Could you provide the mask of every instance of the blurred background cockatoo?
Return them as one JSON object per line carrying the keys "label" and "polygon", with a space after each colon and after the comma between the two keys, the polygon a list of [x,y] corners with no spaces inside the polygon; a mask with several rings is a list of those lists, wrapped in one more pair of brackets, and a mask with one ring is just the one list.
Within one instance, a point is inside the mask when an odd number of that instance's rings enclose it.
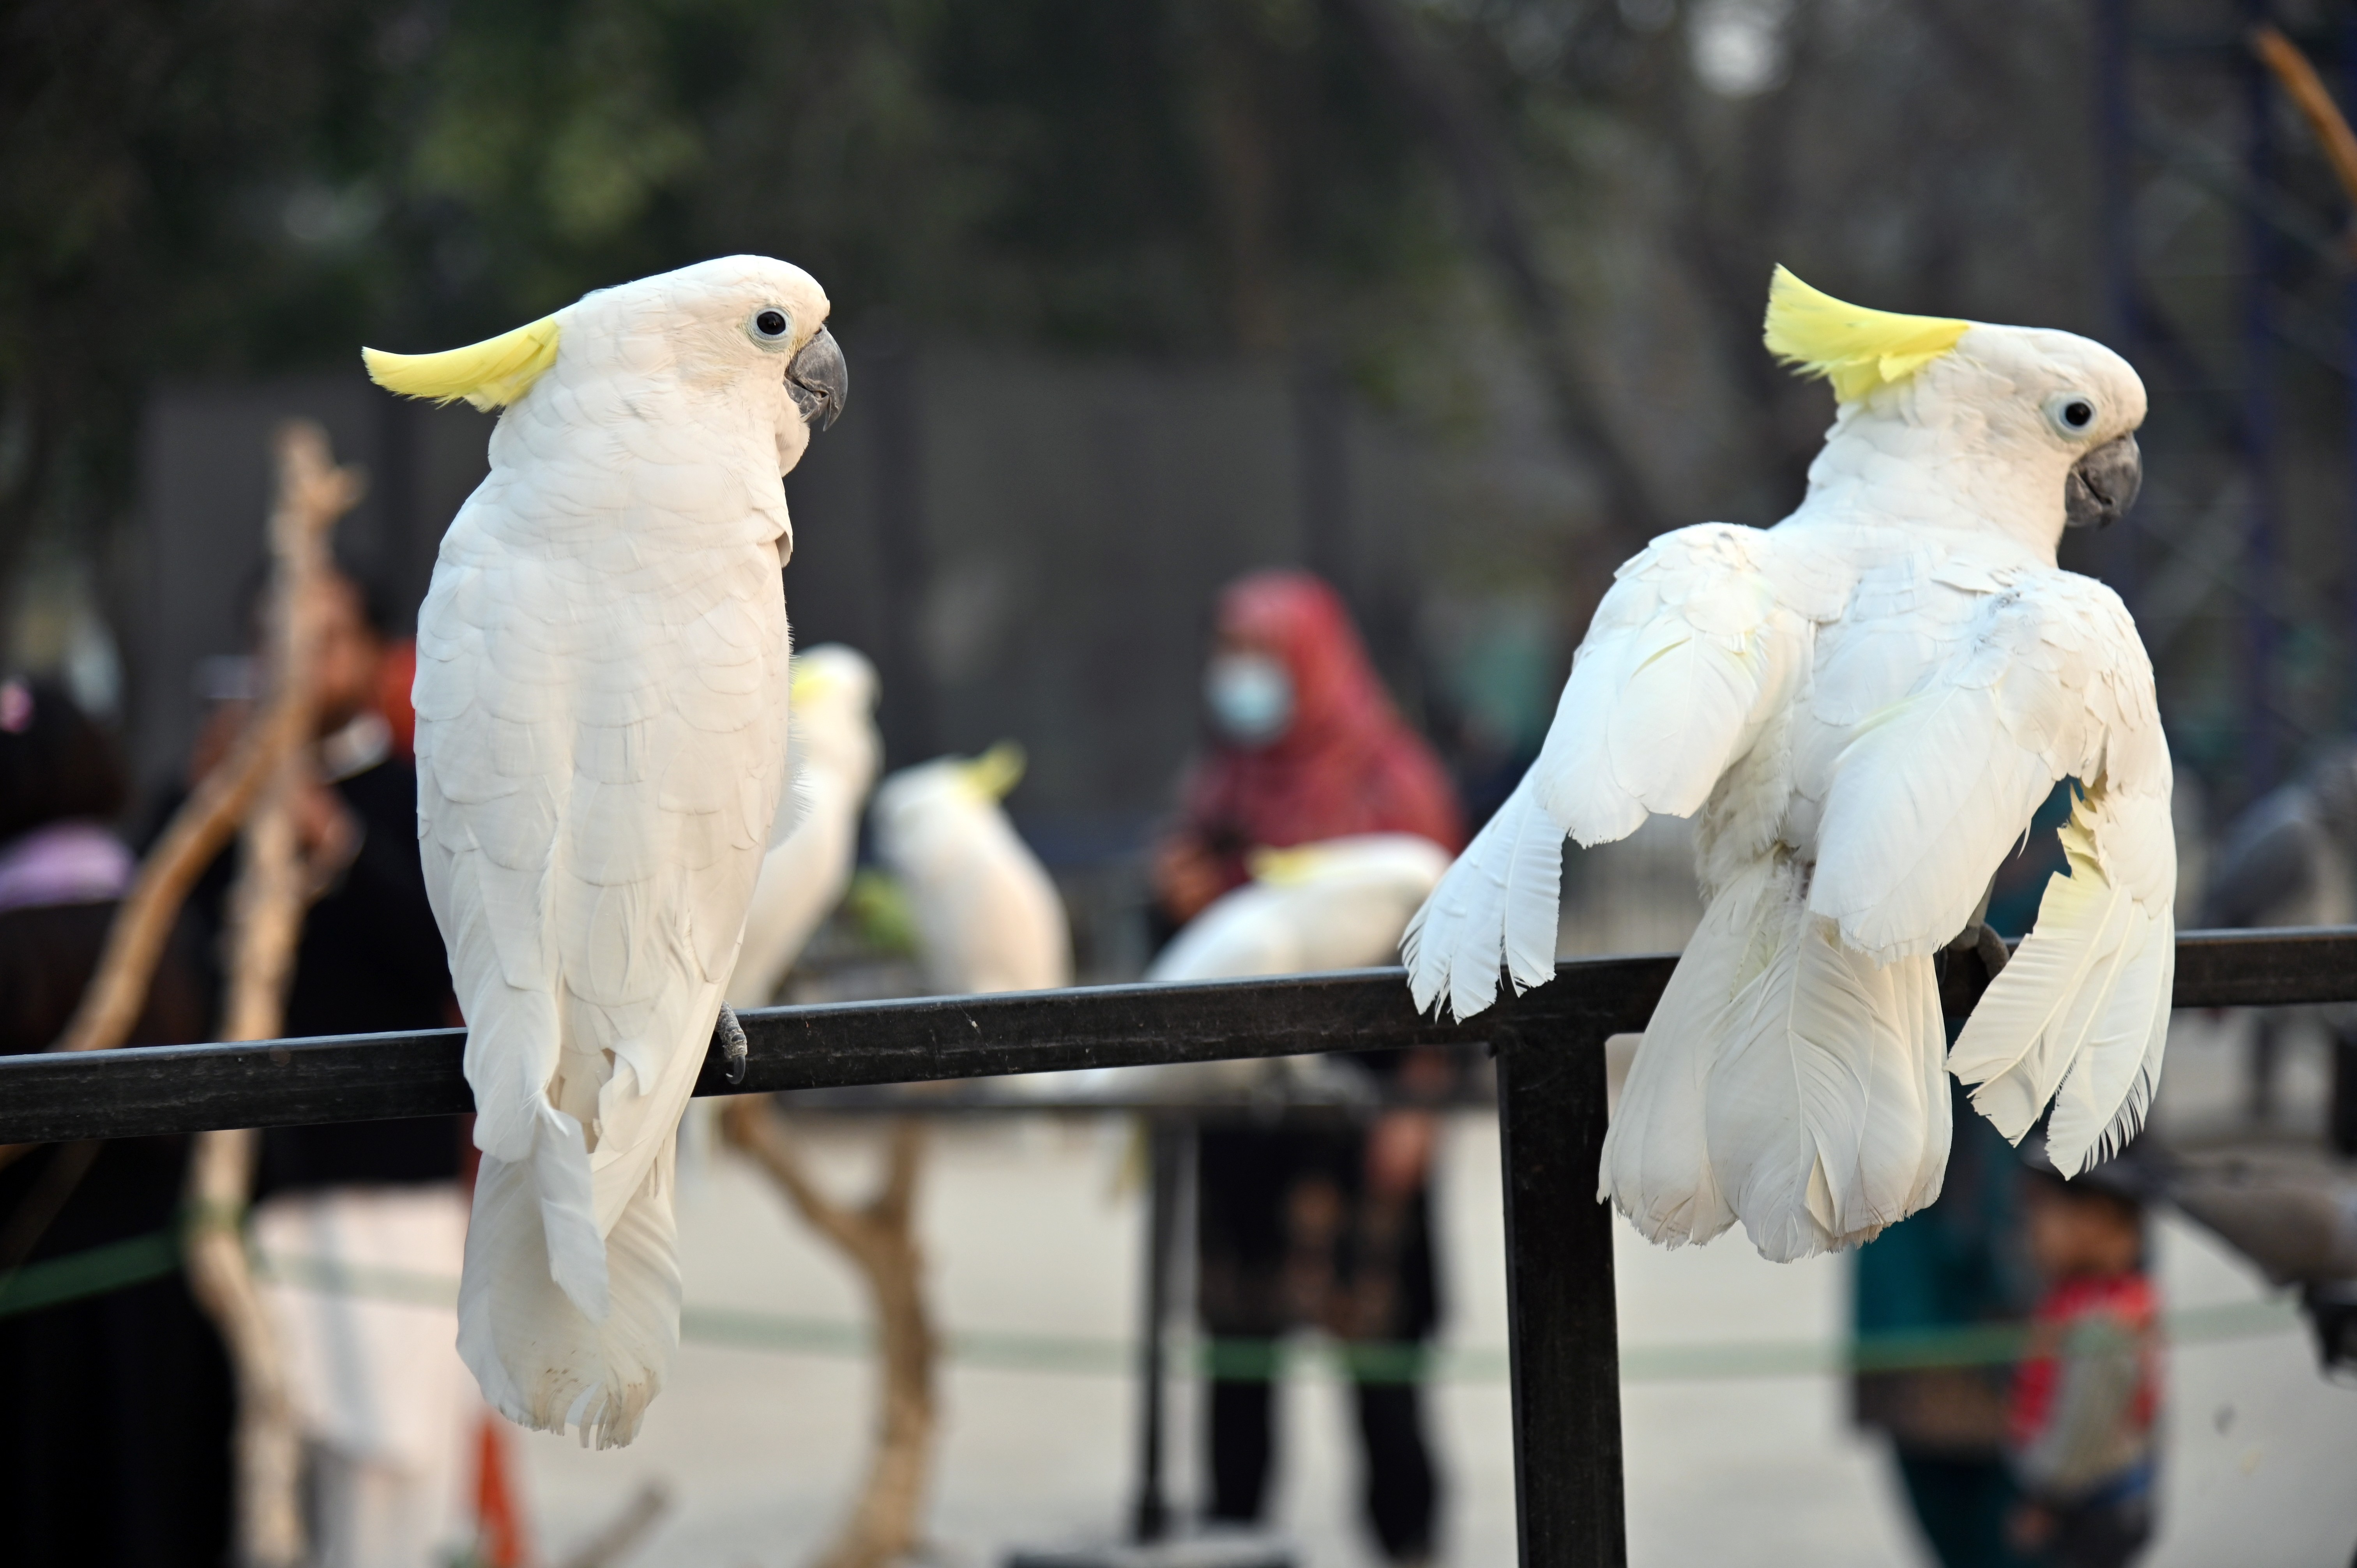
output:
{"label": "blurred background cockatoo", "polygon": [[1216,898],[1164,949],[1146,973],[1148,980],[1173,981],[1246,977],[1365,967],[1390,962],[1409,919],[1448,866],[1449,853],[1426,837],[1406,833],[1369,833],[1256,852],[1248,860],[1253,880]]}
{"label": "blurred background cockatoo", "polygon": [[[1251,880],[1211,901],[1160,951],[1144,978],[1168,982],[1241,978],[1366,967],[1392,961],[1407,921],[1449,866],[1450,852],[1419,833],[1378,832],[1312,842],[1284,849],[1260,848],[1246,858]],[[1280,1084],[1296,1098],[1362,1100],[1371,1086],[1323,1056],[1193,1063],[1125,1070],[1122,1081],[1147,1094],[1259,1092]]]}
{"label": "blurred background cockatoo", "polygon": [[1025,760],[1020,746],[1002,742],[976,758],[942,757],[893,773],[877,789],[872,811],[877,856],[906,889],[926,983],[939,993],[972,993],[1049,989],[1071,983],[1071,946],[1066,910],[1049,875],[1008,820],[1000,801],[1020,779]]}
{"label": "blurred background cockatoo", "polygon": [[792,538],[780,478],[842,403],[846,380],[821,287],[798,267],[739,255],[597,292],[544,319],[468,349],[415,357],[367,352],[370,373],[393,392],[506,409],[490,441],[490,471],[447,530],[419,618],[415,739],[423,865],[469,1030],[465,1057],[481,1153],[459,1298],[459,1349],[490,1402],[515,1422],[612,1445],[630,1440],[677,1345],[681,1290],[673,1204],[676,1130],[722,1008],[750,896],[784,787],[790,638],[780,577]]}
{"label": "blurred background cockatoo", "polygon": [[2145,389],[2125,360],[2071,334],[1880,313],[1830,299],[1778,268],[1766,324],[1770,349],[1832,382],[1840,405],[1800,509],[1770,531],[1711,523],[1666,534],[1620,568],[1577,655],[1541,756],[1417,916],[1405,944],[1415,1000],[1469,1016],[1491,1004],[1503,961],[1518,990],[1553,977],[1562,844],[1625,838],[1652,812],[1700,816],[1697,862],[1708,908],[1639,1047],[1603,1155],[1600,1188],[1654,1240],[1706,1241],[1739,1218],[1762,1254],[1783,1261],[1868,1240],[1938,1195],[1951,1142],[1943,1026],[1931,954],[1979,925],[1992,875],[2061,779],[2081,787],[2063,835],[2071,873],[2050,883],[2033,931],[1987,991],[1947,1062],[1998,1130],[2018,1142],[2051,1101],[2048,1152],[2075,1175],[2135,1135],[2158,1084],[2174,976],[2172,778],[2148,659],[2116,595],[2055,564],[2064,527],[2113,521],[2136,492]]}
{"label": "blurred background cockatoo", "polygon": [[791,794],[780,809],[753,892],[736,971],[726,990],[729,1005],[741,1008],[768,1005],[813,932],[842,899],[856,865],[860,821],[880,765],[883,745],[873,718],[879,687],[875,667],[862,653],[842,644],[821,644],[793,657],[788,746]]}

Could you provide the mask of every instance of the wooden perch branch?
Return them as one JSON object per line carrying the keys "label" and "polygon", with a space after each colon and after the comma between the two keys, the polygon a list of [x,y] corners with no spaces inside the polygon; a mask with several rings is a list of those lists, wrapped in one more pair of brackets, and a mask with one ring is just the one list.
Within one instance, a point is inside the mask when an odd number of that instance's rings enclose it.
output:
{"label": "wooden perch branch", "polygon": [[[308,687],[281,680],[240,735],[227,757],[196,786],[143,864],[113,924],[98,968],[65,1032],[52,1048],[65,1050],[107,1049],[120,1045],[141,1012],[159,955],[188,893],[240,825],[280,757],[304,742],[310,714]],[[278,433],[279,494],[271,522],[273,550],[284,562],[282,534],[290,542],[310,530],[311,542],[302,547],[324,564],[327,530],[360,499],[364,485],[359,470],[331,465],[326,435],[315,425],[298,421]]]}
{"label": "wooden perch branch", "polygon": [[[2357,207],[2357,137],[2309,60],[2289,38],[2271,24],[2264,24],[2254,29],[2251,38],[2253,49],[2274,74],[2309,124],[2352,207]],[[2357,229],[2352,229],[2350,242],[2352,252],[2357,252]]]}
{"label": "wooden perch branch", "polygon": [[916,1552],[937,1416],[933,1372],[938,1347],[924,1298],[921,1252],[913,1233],[914,1202],[924,1147],[924,1130],[914,1118],[891,1124],[884,1178],[873,1198],[856,1208],[835,1202],[813,1181],[762,1097],[733,1098],[722,1116],[726,1141],[754,1159],[780,1186],[805,1220],[845,1253],[861,1274],[876,1313],[881,1369],[878,1422],[870,1464],[860,1498],[834,1542],[817,1558],[815,1568],[887,1568]]}
{"label": "wooden perch branch", "polygon": [[[333,466],[324,434],[313,424],[292,423],[278,435],[279,495],[269,524],[274,573],[267,614],[269,697],[241,742],[256,744],[241,865],[230,907],[229,986],[221,1035],[227,1041],[269,1039],[281,1034],[285,998],[306,910],[318,884],[306,866],[296,824],[296,801],[309,779],[313,712],[312,667],[330,527],[359,496],[359,476]],[[300,1440],[276,1336],[252,1273],[242,1225],[258,1148],[258,1134],[247,1129],[199,1133],[190,1155],[186,1263],[192,1292],[221,1331],[234,1369],[238,1396],[236,1447],[238,1556],[250,1568],[294,1568],[307,1554],[299,1501]]]}

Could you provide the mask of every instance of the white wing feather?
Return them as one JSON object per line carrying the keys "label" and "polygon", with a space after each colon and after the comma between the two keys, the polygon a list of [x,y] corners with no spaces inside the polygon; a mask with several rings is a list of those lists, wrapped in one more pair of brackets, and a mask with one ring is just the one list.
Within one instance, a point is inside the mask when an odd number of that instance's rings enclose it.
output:
{"label": "white wing feather", "polygon": [[2072,874],[2049,885],[2035,929],[1978,1006],[1949,1063],[2000,1132],[2018,1141],[2053,1099],[2049,1148],[2059,1166],[2074,1174],[2120,1146],[2139,1126],[2158,1074],[2173,974],[2174,845],[2168,811],[2171,777],[2147,660],[2125,607],[2103,585],[2065,573],[2025,573],[1978,601],[1966,638],[1904,701],[1873,720],[1843,757],[1825,805],[1811,911],[1837,922],[1845,943],[1886,960],[1932,952],[1968,922],[1994,867],[2056,780],[2076,777],[2090,787],[2064,833]]}
{"label": "white wing feather", "polygon": [[1669,1245],[1710,1240],[1738,1217],[1763,1256],[1784,1262],[1864,1241],[1932,1199],[1940,1188],[1951,1133],[1941,1058],[1944,1041],[1930,961],[1917,958],[1881,967],[1839,942],[1831,924],[1806,911],[1804,868],[1780,856],[1760,861],[1717,896],[1650,1022],[1605,1144],[1598,1197],[1610,1198],[1649,1238]]}
{"label": "white wing feather", "polygon": [[1809,621],[1784,602],[1772,536],[1757,529],[1707,523],[1664,535],[1620,569],[1576,658],[1541,755],[1508,801],[1483,829],[1411,923],[1402,947],[1415,1004],[1425,1009],[1444,998],[1457,1017],[1471,1016],[1494,1002],[1501,961],[1518,992],[1552,978],[1564,836],[1589,845],[1626,837],[1652,811],[1688,816],[1704,806],[1727,767],[1749,747],[1805,661]]}
{"label": "white wing feather", "polygon": [[2101,787],[2077,802],[2062,833],[2070,871],[2049,881],[2033,931],[1986,993],[1950,1055],[1951,1070],[1974,1090],[1974,1103],[2007,1138],[2018,1142],[2051,1101],[2047,1154],[2060,1170],[2074,1176],[2115,1153],[2139,1130],[2157,1086],[2165,1047],[2174,972],[2174,915],[2169,901],[2136,896],[2156,859],[2173,875],[2174,851],[2167,794],[2121,793]]}
{"label": "white wing feather", "polygon": [[[1845,941],[1882,959],[1932,952],[1956,935],[1972,917],[1990,874],[2052,786],[2064,777],[2094,778],[2114,738],[2158,733],[2147,665],[2123,606],[2101,585],[2063,574],[2039,572],[1980,598],[1960,650],[1932,669],[1904,700],[1870,718],[1842,757],[1825,804],[1811,908],[1839,923]],[[2141,670],[2142,691],[2119,680]]]}

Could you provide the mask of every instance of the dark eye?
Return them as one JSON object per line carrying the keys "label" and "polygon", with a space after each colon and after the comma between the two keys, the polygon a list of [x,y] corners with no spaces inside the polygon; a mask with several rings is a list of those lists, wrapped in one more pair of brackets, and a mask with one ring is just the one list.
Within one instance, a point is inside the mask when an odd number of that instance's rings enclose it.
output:
{"label": "dark eye", "polygon": [[783,313],[775,309],[764,309],[755,316],[752,322],[753,332],[759,338],[773,340],[783,338],[789,330],[789,320]]}
{"label": "dark eye", "polygon": [[2075,430],[2086,427],[2093,420],[2094,412],[2092,405],[2087,401],[2075,399],[2065,403],[2061,411],[2061,416],[2065,424]]}

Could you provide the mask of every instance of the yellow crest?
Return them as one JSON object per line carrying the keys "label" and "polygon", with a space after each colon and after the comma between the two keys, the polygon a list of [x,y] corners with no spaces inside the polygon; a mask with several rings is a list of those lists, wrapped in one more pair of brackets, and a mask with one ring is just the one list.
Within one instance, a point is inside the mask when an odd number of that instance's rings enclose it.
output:
{"label": "yellow crest", "polygon": [[835,682],[830,673],[801,658],[794,658],[790,663],[790,703],[799,704],[823,698],[834,687]]}
{"label": "yellow crest", "polygon": [[1026,750],[1017,741],[1001,740],[980,756],[960,765],[963,780],[979,800],[1003,800],[1023,778],[1028,763]]}
{"label": "yellow crest", "polygon": [[404,355],[363,348],[362,358],[371,379],[389,391],[404,396],[429,399],[444,404],[463,399],[476,408],[488,411],[517,401],[554,361],[561,328],[557,317],[552,316],[474,345],[437,353]]}
{"label": "yellow crest", "polygon": [[1807,374],[1827,378],[1841,403],[1859,400],[1878,386],[1896,384],[1953,349],[1971,324],[1963,320],[1896,314],[1849,305],[1814,289],[1780,264],[1773,271],[1763,340],[1772,354]]}
{"label": "yellow crest", "polygon": [[1331,853],[1320,844],[1315,843],[1289,848],[1254,847],[1245,856],[1249,874],[1257,883],[1278,887],[1298,886],[1313,880],[1332,858]]}

